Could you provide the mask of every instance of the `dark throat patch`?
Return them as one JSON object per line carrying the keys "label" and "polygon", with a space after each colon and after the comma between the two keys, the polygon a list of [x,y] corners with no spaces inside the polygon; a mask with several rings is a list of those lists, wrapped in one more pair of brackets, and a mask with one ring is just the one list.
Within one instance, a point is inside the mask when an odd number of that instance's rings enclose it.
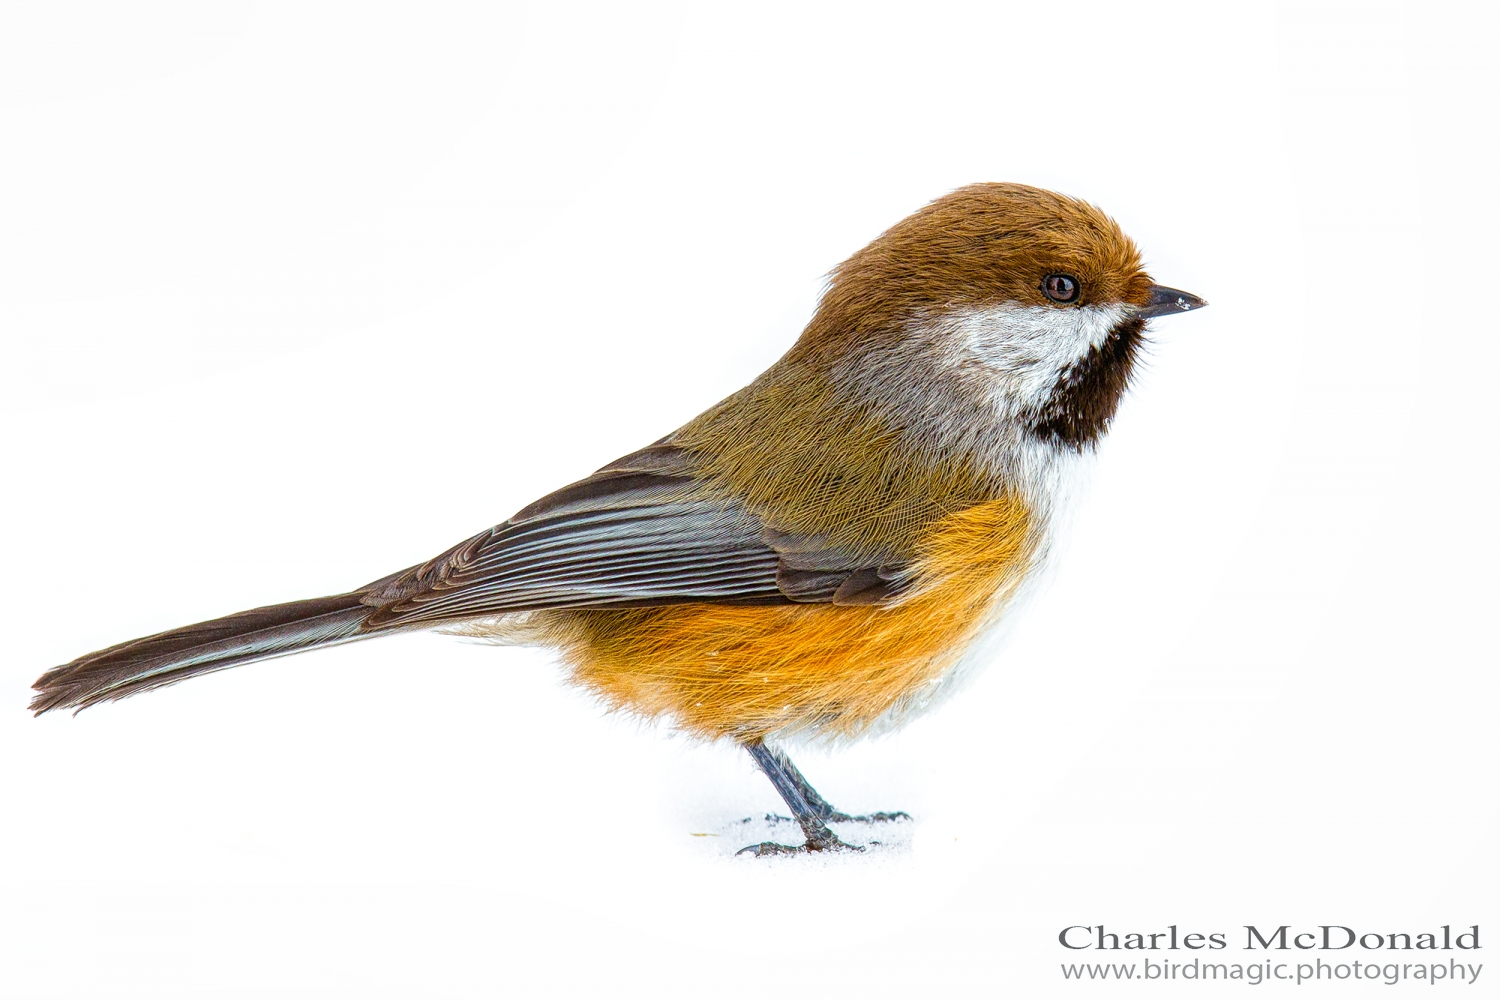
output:
{"label": "dark throat patch", "polygon": [[1099,346],[1091,348],[1087,355],[1060,375],[1048,401],[1039,412],[1031,428],[1033,434],[1043,440],[1058,442],[1079,451],[1094,446],[1107,430],[1127,386],[1132,367],[1143,338],[1145,319],[1132,316],[1117,323]]}

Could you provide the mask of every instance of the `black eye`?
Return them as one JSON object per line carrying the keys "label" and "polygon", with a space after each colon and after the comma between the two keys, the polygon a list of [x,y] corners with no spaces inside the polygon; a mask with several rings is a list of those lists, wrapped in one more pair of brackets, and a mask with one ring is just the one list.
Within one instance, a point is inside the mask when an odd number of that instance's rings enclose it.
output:
{"label": "black eye", "polygon": [[1071,302],[1078,298],[1080,290],[1080,285],[1077,279],[1069,275],[1057,273],[1048,275],[1043,280],[1043,289],[1048,298],[1061,303]]}

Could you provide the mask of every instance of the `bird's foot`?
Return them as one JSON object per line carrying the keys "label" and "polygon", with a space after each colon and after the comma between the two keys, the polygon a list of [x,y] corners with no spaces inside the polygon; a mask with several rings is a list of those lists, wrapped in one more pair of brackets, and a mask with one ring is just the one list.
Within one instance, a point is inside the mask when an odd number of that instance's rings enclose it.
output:
{"label": "bird's foot", "polygon": [[771,842],[766,842],[746,847],[736,852],[737,855],[748,855],[762,857],[785,855],[846,852],[863,852],[866,848],[862,846],[848,844],[833,836],[816,840],[810,839],[800,846],[792,846]]}

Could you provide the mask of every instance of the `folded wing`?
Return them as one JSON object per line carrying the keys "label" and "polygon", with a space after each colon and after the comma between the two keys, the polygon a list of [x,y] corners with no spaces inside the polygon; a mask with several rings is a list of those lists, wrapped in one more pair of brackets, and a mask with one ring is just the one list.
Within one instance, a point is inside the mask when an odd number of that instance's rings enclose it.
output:
{"label": "folded wing", "polygon": [[473,537],[426,564],[363,588],[364,602],[375,608],[365,628],[399,627],[527,610],[645,606],[695,602],[768,604],[802,602],[872,603],[895,594],[903,578],[899,567],[876,566],[809,536],[773,530],[740,502],[716,493],[695,476],[691,457],[668,444],[659,444],[614,462],[589,478],[539,500],[504,523]]}

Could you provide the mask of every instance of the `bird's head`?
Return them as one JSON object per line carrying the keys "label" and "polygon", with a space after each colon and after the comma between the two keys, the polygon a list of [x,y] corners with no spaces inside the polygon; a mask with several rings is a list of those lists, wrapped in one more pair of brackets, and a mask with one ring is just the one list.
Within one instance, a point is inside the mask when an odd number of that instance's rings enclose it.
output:
{"label": "bird's head", "polygon": [[824,298],[799,347],[834,362],[845,378],[860,379],[860,370],[889,390],[891,378],[931,378],[936,369],[971,387],[981,387],[1006,418],[1027,428],[1034,436],[1079,450],[1093,446],[1108,427],[1125,389],[1149,318],[1200,308],[1207,303],[1190,294],[1155,284],[1144,270],[1138,248],[1110,217],[1086,202],[1025,185],[990,183],[967,186],[940,198],[892,227],[836,269]]}

